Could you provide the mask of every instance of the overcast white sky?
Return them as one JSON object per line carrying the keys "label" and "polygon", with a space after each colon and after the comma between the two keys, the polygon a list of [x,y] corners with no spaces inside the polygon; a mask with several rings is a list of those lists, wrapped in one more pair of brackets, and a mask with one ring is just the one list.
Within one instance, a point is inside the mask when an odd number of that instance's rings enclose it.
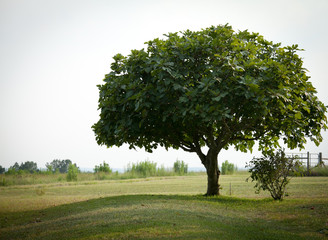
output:
{"label": "overcast white sky", "polygon": [[[126,147],[108,149],[97,145],[91,127],[98,119],[98,90],[96,85],[102,83],[105,74],[109,72],[112,58],[116,53],[129,54],[130,50],[143,48],[146,41],[159,37],[166,33],[187,30],[199,30],[210,26],[229,23],[236,30],[248,30],[254,32],[258,32],[267,39],[284,45],[297,44],[306,51],[300,54],[304,59],[304,65],[309,71],[313,85],[317,88],[319,99],[328,106],[327,60],[328,52],[328,0],[322,0],[275,0],[241,1],[181,0],[106,0],[0,0],[0,165],[7,168],[16,162],[35,161],[40,168],[54,159],[70,159],[82,168],[92,168],[103,161],[108,162],[112,168],[123,168],[130,162],[142,161],[147,159],[170,167],[177,158],[186,161],[190,167],[200,167],[201,163],[196,154],[180,151],[159,149],[150,154],[142,150],[130,150]],[[255,155],[261,155],[256,151],[251,154],[242,154],[231,149],[220,153],[218,161],[228,160],[242,167]],[[324,157],[328,157],[328,133],[324,132],[324,141],[318,148],[309,143],[304,151],[323,152]]]}

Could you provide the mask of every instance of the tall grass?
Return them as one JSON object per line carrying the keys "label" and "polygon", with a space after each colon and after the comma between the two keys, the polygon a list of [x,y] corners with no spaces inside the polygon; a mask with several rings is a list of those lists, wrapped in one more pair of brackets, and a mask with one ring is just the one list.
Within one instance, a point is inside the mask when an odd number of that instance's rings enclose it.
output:
{"label": "tall grass", "polygon": [[0,186],[24,185],[39,184],[46,184],[60,182],[66,182],[66,174],[60,173],[49,174],[45,173],[32,173],[34,174],[27,173],[24,173],[20,174],[1,174],[0,177]]}
{"label": "tall grass", "polygon": [[324,166],[317,166],[311,169],[308,175],[311,176],[328,176],[328,166],[322,165]]}
{"label": "tall grass", "polygon": [[125,170],[124,173],[112,172],[112,170],[107,163],[100,164],[99,166],[95,165],[94,173],[86,173],[80,172],[75,164],[71,164],[67,173],[61,173],[58,171],[54,172],[50,171],[40,171],[32,173],[21,171],[8,172],[4,174],[0,174],[0,186],[26,185],[39,184],[46,184],[69,181],[67,182],[76,181],[81,182],[86,181],[109,180],[118,180],[153,177],[172,176],[191,174],[192,176],[198,173],[188,173],[188,165],[182,161],[177,160],[174,164],[172,168],[167,168],[163,165],[157,168],[157,163],[146,160],[145,161],[136,163],[130,163]]}
{"label": "tall grass", "polygon": [[163,166],[159,168],[157,168],[157,163],[146,160],[142,162],[129,164],[128,165],[125,176],[127,176],[130,178],[150,177],[157,176],[165,176],[174,175],[174,172],[170,169],[168,169]]}
{"label": "tall grass", "polygon": [[177,160],[174,164],[173,169],[174,167],[174,172],[180,175],[186,174],[188,171],[188,165],[183,161],[181,161]]}
{"label": "tall grass", "polygon": [[233,173],[237,172],[237,166],[236,166],[233,164],[228,162],[228,160],[226,160],[226,161],[222,163],[221,168],[221,174],[224,175],[235,174]]}

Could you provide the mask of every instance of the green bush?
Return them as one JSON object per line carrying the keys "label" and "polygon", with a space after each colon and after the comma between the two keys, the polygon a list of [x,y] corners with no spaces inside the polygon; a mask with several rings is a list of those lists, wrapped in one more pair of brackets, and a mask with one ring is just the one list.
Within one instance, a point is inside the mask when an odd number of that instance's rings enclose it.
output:
{"label": "green bush", "polygon": [[11,167],[7,170],[8,171],[4,173],[7,175],[16,175],[18,173],[18,169],[16,172],[16,169]]}
{"label": "green bush", "polygon": [[112,173],[112,169],[108,166],[110,165],[108,164],[104,161],[102,165],[101,163],[98,167],[97,164],[94,169],[95,177],[96,180],[104,180],[109,179],[111,178],[110,174]]}
{"label": "green bush", "polygon": [[67,181],[77,181],[77,179],[79,171],[78,166],[77,168],[76,164],[70,164],[68,168],[68,172],[66,178]]}
{"label": "green bush", "polygon": [[226,175],[233,174],[237,169],[237,167],[233,164],[228,162],[228,160],[226,160],[226,161],[222,163],[221,168],[221,173],[222,175]]}
{"label": "green bush", "polygon": [[141,162],[136,164],[132,163],[132,167],[129,163],[128,167],[127,172],[133,175],[138,176],[145,177],[156,176],[157,172],[157,167],[156,169],[157,164],[153,162],[147,160],[143,162]]}
{"label": "green bush", "polygon": [[279,149],[276,153],[272,152],[268,152],[263,154],[264,156],[260,158],[254,158],[247,167],[250,167],[249,171],[251,175],[247,180],[247,182],[249,178],[256,182],[255,189],[256,187],[256,193],[258,193],[262,190],[268,190],[274,200],[282,200],[285,195],[286,186],[290,181],[291,177],[294,175],[299,175],[303,173],[303,168],[301,162],[296,159],[298,158],[288,158],[283,150]]}
{"label": "green bush", "polygon": [[94,169],[94,172],[97,173],[103,172],[104,173],[111,173],[112,171],[113,170],[109,167],[109,163],[108,165],[104,160],[103,164],[101,164],[98,166],[96,165]]}
{"label": "green bush", "polygon": [[173,168],[175,173],[182,175],[188,173],[188,165],[183,161],[181,161],[177,160],[174,164]]}

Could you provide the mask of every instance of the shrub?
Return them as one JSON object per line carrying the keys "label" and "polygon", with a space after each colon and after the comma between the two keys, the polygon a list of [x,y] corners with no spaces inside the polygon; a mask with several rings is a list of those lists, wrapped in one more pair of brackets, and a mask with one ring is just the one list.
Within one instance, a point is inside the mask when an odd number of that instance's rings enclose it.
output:
{"label": "shrub", "polygon": [[79,170],[77,166],[75,165],[77,164],[70,164],[68,168],[68,172],[66,178],[67,181],[77,181],[77,177]]}
{"label": "shrub", "polygon": [[101,163],[98,167],[97,164],[94,169],[94,172],[97,173],[101,172],[106,173],[111,173],[112,171],[112,170],[109,166],[109,164],[108,164],[104,161],[102,165]]}
{"label": "shrub", "polygon": [[[46,164],[46,168],[47,168],[46,172],[49,173],[53,173],[56,171],[53,169],[53,165],[51,165],[47,163]],[[58,171],[59,173],[59,168]]]}
{"label": "shrub", "polygon": [[155,176],[157,172],[157,167],[156,169],[157,164],[153,162],[146,160],[147,161],[141,162],[136,164],[132,163],[132,167],[129,163],[127,171],[128,173],[132,173],[134,175],[138,175],[144,177]]}
{"label": "shrub", "polygon": [[7,170],[8,171],[4,173],[7,175],[13,175],[17,174],[18,169],[16,172],[16,169],[11,167]]}
{"label": "shrub", "polygon": [[183,161],[181,161],[177,160],[174,164],[173,168],[175,173],[180,174],[180,175],[184,174],[188,172],[188,165]]}
{"label": "shrub", "polygon": [[226,161],[222,163],[221,170],[221,174],[225,175],[232,174],[236,171],[236,168],[234,164],[228,162],[228,160],[226,160]]}
{"label": "shrub", "polygon": [[254,158],[247,167],[250,167],[249,171],[251,175],[247,180],[251,179],[256,182],[255,189],[256,187],[256,193],[258,193],[262,190],[268,190],[274,200],[282,200],[285,194],[286,185],[290,182],[291,177],[294,175],[298,175],[303,173],[303,169],[300,161],[297,160],[297,158],[290,158],[286,157],[284,150],[280,149],[275,153],[272,151],[263,154],[264,156],[260,158]]}

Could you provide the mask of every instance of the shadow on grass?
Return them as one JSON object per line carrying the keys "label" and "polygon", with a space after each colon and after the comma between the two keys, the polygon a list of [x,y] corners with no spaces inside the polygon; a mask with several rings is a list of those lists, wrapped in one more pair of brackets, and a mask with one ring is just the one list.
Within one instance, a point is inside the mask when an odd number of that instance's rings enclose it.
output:
{"label": "shadow on grass", "polygon": [[180,195],[126,195],[94,199],[82,202],[63,205],[37,211],[10,213],[0,217],[0,239],[195,239],[308,239],[296,233],[278,221],[269,221],[259,217],[261,213],[257,208],[270,205],[273,201],[269,199],[256,200],[227,197],[206,197],[199,195],[194,196]]}

